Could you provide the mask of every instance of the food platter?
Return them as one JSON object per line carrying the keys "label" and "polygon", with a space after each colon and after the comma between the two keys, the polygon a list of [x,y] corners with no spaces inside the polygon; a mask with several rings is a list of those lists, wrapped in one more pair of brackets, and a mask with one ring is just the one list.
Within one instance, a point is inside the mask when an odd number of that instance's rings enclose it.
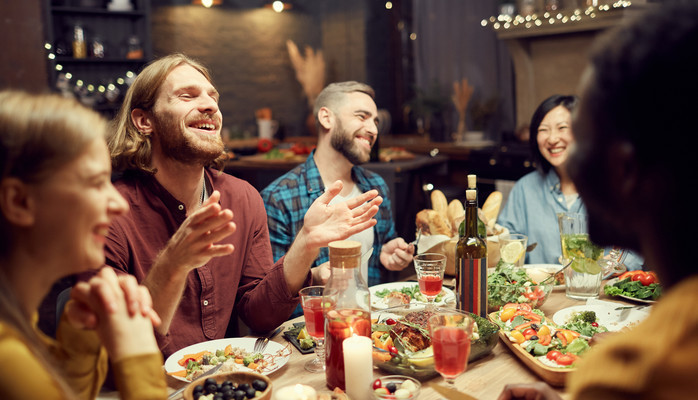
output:
{"label": "food platter", "polygon": [[[505,332],[500,329],[499,334],[501,340],[514,354],[522,362],[543,380],[553,386],[560,387],[565,385],[568,374],[576,370],[576,368],[557,368],[548,366],[544,364],[535,357],[527,352],[524,348],[510,341]],[[497,318],[496,313],[490,313],[490,321],[493,318]]]}
{"label": "food platter", "polygon": [[553,322],[558,325],[564,325],[574,313],[584,311],[595,311],[599,325],[605,326],[610,331],[619,331],[624,328],[632,326],[644,320],[650,313],[645,309],[627,308],[621,304],[601,303],[591,304],[568,307],[558,311],[553,316]]}
{"label": "food platter", "polygon": [[[181,349],[169,356],[164,365],[166,373],[171,374],[185,369],[178,362],[184,355],[198,353],[204,351],[209,351],[213,353],[224,348],[229,345],[241,348],[252,354],[256,338],[225,338],[198,343]],[[262,370],[256,372],[266,375],[273,373],[285,365],[290,358],[291,353],[291,349],[277,342],[269,341],[263,354],[271,356],[270,364]],[[189,382],[189,380],[183,377],[172,375],[172,377],[185,382]],[[239,364],[238,370],[245,371],[253,371]]]}
{"label": "food platter", "polygon": [[[612,296],[614,297],[618,297],[637,302],[648,304],[652,304],[656,302],[657,301],[653,300],[641,299],[629,296],[623,295]],[[609,280],[608,280],[605,286],[611,286],[618,282],[619,280],[618,278],[614,278]]]}
{"label": "food platter", "polygon": [[[378,292],[389,291],[399,291],[405,288],[412,288],[416,287],[418,292],[418,282],[392,282],[383,284],[376,285],[369,288],[370,294],[371,307],[374,309],[384,309],[389,307],[386,299],[377,295]],[[451,303],[455,302],[456,297],[454,292],[448,288],[442,287],[441,300],[433,302],[435,306],[446,306]],[[425,304],[413,298],[410,301],[411,304]]]}

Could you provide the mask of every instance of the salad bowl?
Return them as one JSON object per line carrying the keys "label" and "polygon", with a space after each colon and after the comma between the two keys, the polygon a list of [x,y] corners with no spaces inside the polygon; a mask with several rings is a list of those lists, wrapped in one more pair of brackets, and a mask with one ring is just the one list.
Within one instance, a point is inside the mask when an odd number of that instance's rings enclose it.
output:
{"label": "salad bowl", "polygon": [[530,276],[525,268],[517,267],[512,264],[508,264],[500,262],[493,273],[489,274],[487,279],[488,301],[488,308],[489,312],[497,311],[503,306],[508,303],[528,304],[533,308],[538,308],[545,303],[555,285],[553,278],[545,283],[538,284]]}

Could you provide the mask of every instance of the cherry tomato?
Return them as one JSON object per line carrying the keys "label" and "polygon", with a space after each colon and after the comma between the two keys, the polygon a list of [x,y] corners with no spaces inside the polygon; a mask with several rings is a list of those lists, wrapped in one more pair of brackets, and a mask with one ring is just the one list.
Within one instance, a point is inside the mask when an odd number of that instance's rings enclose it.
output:
{"label": "cherry tomato", "polygon": [[524,295],[527,299],[532,300],[536,300],[538,297],[536,293],[535,292],[531,292],[529,293],[525,293]]}
{"label": "cherry tomato", "polygon": [[269,151],[273,148],[273,143],[270,139],[264,138],[260,138],[258,141],[257,146],[257,150],[261,153],[265,153]]}
{"label": "cherry tomato", "polygon": [[577,357],[573,354],[561,354],[555,361],[560,365],[570,365],[576,361]]}
{"label": "cherry tomato", "polygon": [[378,389],[382,387],[382,381],[380,379],[376,379],[373,383],[372,387],[374,390]]}
{"label": "cherry tomato", "polygon": [[389,346],[388,349],[389,352],[394,355],[398,354],[397,348],[394,346]]}
{"label": "cherry tomato", "polygon": [[643,286],[648,286],[656,281],[654,277],[652,275],[648,274],[643,274],[645,275],[641,275],[639,280]]}
{"label": "cherry tomato", "polygon": [[590,324],[594,327],[598,327],[598,323],[597,322],[593,322]]}
{"label": "cherry tomato", "polygon": [[392,319],[393,318],[389,318],[385,320],[385,323],[388,325],[394,325],[396,324],[396,320]]}
{"label": "cherry tomato", "polygon": [[546,356],[549,360],[554,361],[556,361],[562,354],[562,353],[556,350],[552,350],[548,352]]}
{"label": "cherry tomato", "polygon": [[642,275],[640,274],[634,274],[633,276],[632,274],[631,281],[640,281],[640,279]]}
{"label": "cherry tomato", "polygon": [[187,366],[190,361],[192,362],[196,362],[196,359],[194,358],[189,358],[185,360],[183,365],[186,366]]}

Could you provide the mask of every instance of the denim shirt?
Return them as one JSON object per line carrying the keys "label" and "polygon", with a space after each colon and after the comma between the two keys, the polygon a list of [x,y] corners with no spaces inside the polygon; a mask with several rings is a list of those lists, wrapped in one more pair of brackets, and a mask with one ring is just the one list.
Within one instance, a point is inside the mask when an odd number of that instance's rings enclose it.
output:
{"label": "denim shirt", "polygon": [[[564,212],[587,214],[586,208],[579,197],[568,207],[565,197],[561,190],[560,181],[556,171],[552,169],[545,175],[537,171],[530,172],[515,183],[497,220],[499,224],[513,232],[528,235],[528,244],[538,243],[537,247],[526,255],[526,264],[558,264],[561,253],[561,246],[557,213]],[[639,256],[624,249],[619,261],[625,264],[629,270],[642,269],[643,260]]]}

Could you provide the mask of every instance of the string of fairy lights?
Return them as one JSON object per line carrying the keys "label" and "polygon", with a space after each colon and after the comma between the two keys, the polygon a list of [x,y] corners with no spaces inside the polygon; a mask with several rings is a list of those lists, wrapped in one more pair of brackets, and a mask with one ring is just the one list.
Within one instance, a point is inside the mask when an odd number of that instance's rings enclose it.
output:
{"label": "string of fairy lights", "polygon": [[121,91],[118,86],[130,86],[136,76],[135,72],[128,70],[124,73],[110,78],[102,78],[100,83],[87,82],[66,69],[60,62],[56,62],[57,58],[53,45],[45,42],[44,47],[47,53],[47,57],[51,62],[55,62],[54,68],[57,74],[56,87],[60,92],[69,92],[77,95],[82,94],[80,97],[83,102],[87,101],[86,96],[92,96],[98,93],[104,95],[108,100],[113,101],[110,97],[110,95],[117,97]]}
{"label": "string of fairy lights", "polygon": [[606,4],[595,6],[590,6],[583,9],[563,10],[552,12],[547,11],[541,14],[535,13],[528,15],[511,15],[501,14],[497,16],[492,16],[481,21],[481,26],[486,27],[491,26],[494,30],[525,29],[534,29],[537,27],[542,27],[563,24],[569,24],[597,18],[601,16],[606,12],[626,8],[632,5],[632,1],[616,1],[611,4]]}

